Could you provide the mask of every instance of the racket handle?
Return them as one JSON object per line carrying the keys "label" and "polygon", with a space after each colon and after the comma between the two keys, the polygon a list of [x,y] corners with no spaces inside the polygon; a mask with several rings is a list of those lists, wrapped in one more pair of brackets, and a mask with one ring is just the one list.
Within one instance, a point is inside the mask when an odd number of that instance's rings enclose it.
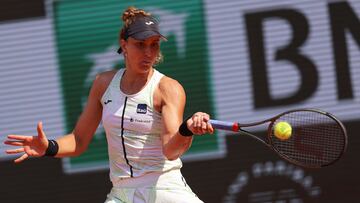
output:
{"label": "racket handle", "polygon": [[239,131],[240,128],[238,123],[234,122],[223,121],[215,120],[210,119],[209,122],[214,128],[223,130],[234,131],[236,132]]}

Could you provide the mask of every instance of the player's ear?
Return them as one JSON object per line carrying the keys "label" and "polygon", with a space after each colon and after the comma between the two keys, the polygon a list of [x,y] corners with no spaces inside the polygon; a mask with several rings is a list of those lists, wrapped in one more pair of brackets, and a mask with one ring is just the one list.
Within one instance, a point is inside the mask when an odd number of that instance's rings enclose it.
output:
{"label": "player's ear", "polygon": [[127,45],[127,41],[123,39],[120,40],[120,45],[123,53],[126,53],[127,52],[126,47]]}

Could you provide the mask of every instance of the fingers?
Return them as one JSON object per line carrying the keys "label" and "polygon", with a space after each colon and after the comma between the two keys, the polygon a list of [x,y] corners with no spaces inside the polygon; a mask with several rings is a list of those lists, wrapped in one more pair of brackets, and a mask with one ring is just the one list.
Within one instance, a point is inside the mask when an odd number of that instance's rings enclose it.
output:
{"label": "fingers", "polygon": [[43,130],[42,122],[40,120],[37,125],[37,129],[38,135],[36,136],[15,135],[9,135],[7,136],[8,140],[5,140],[4,143],[5,144],[13,146],[21,146],[21,148],[6,150],[7,155],[8,154],[13,154],[24,153],[23,155],[13,161],[16,163],[19,163],[25,160],[30,156],[40,156],[39,152],[38,151],[38,145],[41,144],[44,139],[46,139],[46,136]]}
{"label": "fingers", "polygon": [[214,129],[210,123],[208,121],[207,123],[207,128],[209,133],[212,134],[214,133]]}
{"label": "fingers", "polygon": [[14,160],[15,163],[19,163],[25,160],[30,156],[26,154],[23,154],[22,156]]}
{"label": "fingers", "polygon": [[8,135],[8,137],[7,135],[8,139],[13,139],[23,141],[32,141],[33,137],[32,136],[18,135]]}
{"label": "fingers", "polygon": [[37,130],[39,139],[43,139],[46,138],[45,134],[43,130],[43,125],[41,121],[39,123],[38,121]]}
{"label": "fingers", "polygon": [[10,141],[8,140],[3,143],[5,144],[15,146],[24,146],[24,142],[20,141]]}
{"label": "fingers", "polygon": [[194,134],[202,135],[203,134],[210,133],[212,134],[214,130],[213,129],[210,123],[207,122],[210,120],[210,116],[208,114],[201,112],[196,112],[192,117],[192,122],[193,120],[192,126],[192,130]]}
{"label": "fingers", "polygon": [[[8,135],[8,139],[13,139],[23,141],[31,142],[33,140],[33,136],[19,135]],[[40,121],[37,126],[38,137],[41,139],[45,138],[46,140],[46,136],[43,130],[42,122]]]}
{"label": "fingers", "polygon": [[6,150],[6,153],[9,154],[13,154],[20,153],[25,151],[24,148],[17,148],[19,149]]}

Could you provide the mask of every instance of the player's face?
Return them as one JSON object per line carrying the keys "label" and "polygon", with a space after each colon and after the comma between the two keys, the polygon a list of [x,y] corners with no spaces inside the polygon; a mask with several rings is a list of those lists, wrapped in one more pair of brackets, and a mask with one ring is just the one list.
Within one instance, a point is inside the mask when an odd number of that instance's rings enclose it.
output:
{"label": "player's face", "polygon": [[125,43],[126,60],[127,64],[131,67],[128,67],[140,72],[148,72],[151,68],[155,62],[160,50],[160,38],[159,36],[156,36],[148,38],[145,40],[137,40],[133,38],[130,37]]}

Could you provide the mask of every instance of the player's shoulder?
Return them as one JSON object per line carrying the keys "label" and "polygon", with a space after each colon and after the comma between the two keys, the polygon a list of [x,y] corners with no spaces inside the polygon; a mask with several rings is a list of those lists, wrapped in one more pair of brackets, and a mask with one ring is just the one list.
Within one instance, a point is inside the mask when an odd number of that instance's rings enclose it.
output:
{"label": "player's shoulder", "polygon": [[105,91],[105,90],[109,85],[113,78],[117,72],[119,70],[111,70],[109,71],[105,71],[97,74],[93,83],[93,85],[101,90],[101,92]]}
{"label": "player's shoulder", "polygon": [[175,96],[174,97],[182,95],[185,95],[185,91],[181,83],[178,81],[170,77],[164,75],[161,79],[159,83],[158,87],[160,91],[164,96],[166,95],[171,97]]}
{"label": "player's shoulder", "polygon": [[109,81],[111,81],[113,77],[114,77],[118,70],[108,70],[110,71],[105,71],[97,74],[96,76],[96,80],[99,80],[104,82]]}
{"label": "player's shoulder", "polygon": [[118,70],[108,70],[110,71],[105,71],[97,74],[95,78],[95,82],[102,85],[110,83],[113,78],[115,75],[117,71]]}
{"label": "player's shoulder", "polygon": [[180,82],[170,77],[164,75],[161,79],[159,83],[159,88],[164,89],[162,90],[171,89],[179,89],[177,88],[183,89],[183,87]]}

